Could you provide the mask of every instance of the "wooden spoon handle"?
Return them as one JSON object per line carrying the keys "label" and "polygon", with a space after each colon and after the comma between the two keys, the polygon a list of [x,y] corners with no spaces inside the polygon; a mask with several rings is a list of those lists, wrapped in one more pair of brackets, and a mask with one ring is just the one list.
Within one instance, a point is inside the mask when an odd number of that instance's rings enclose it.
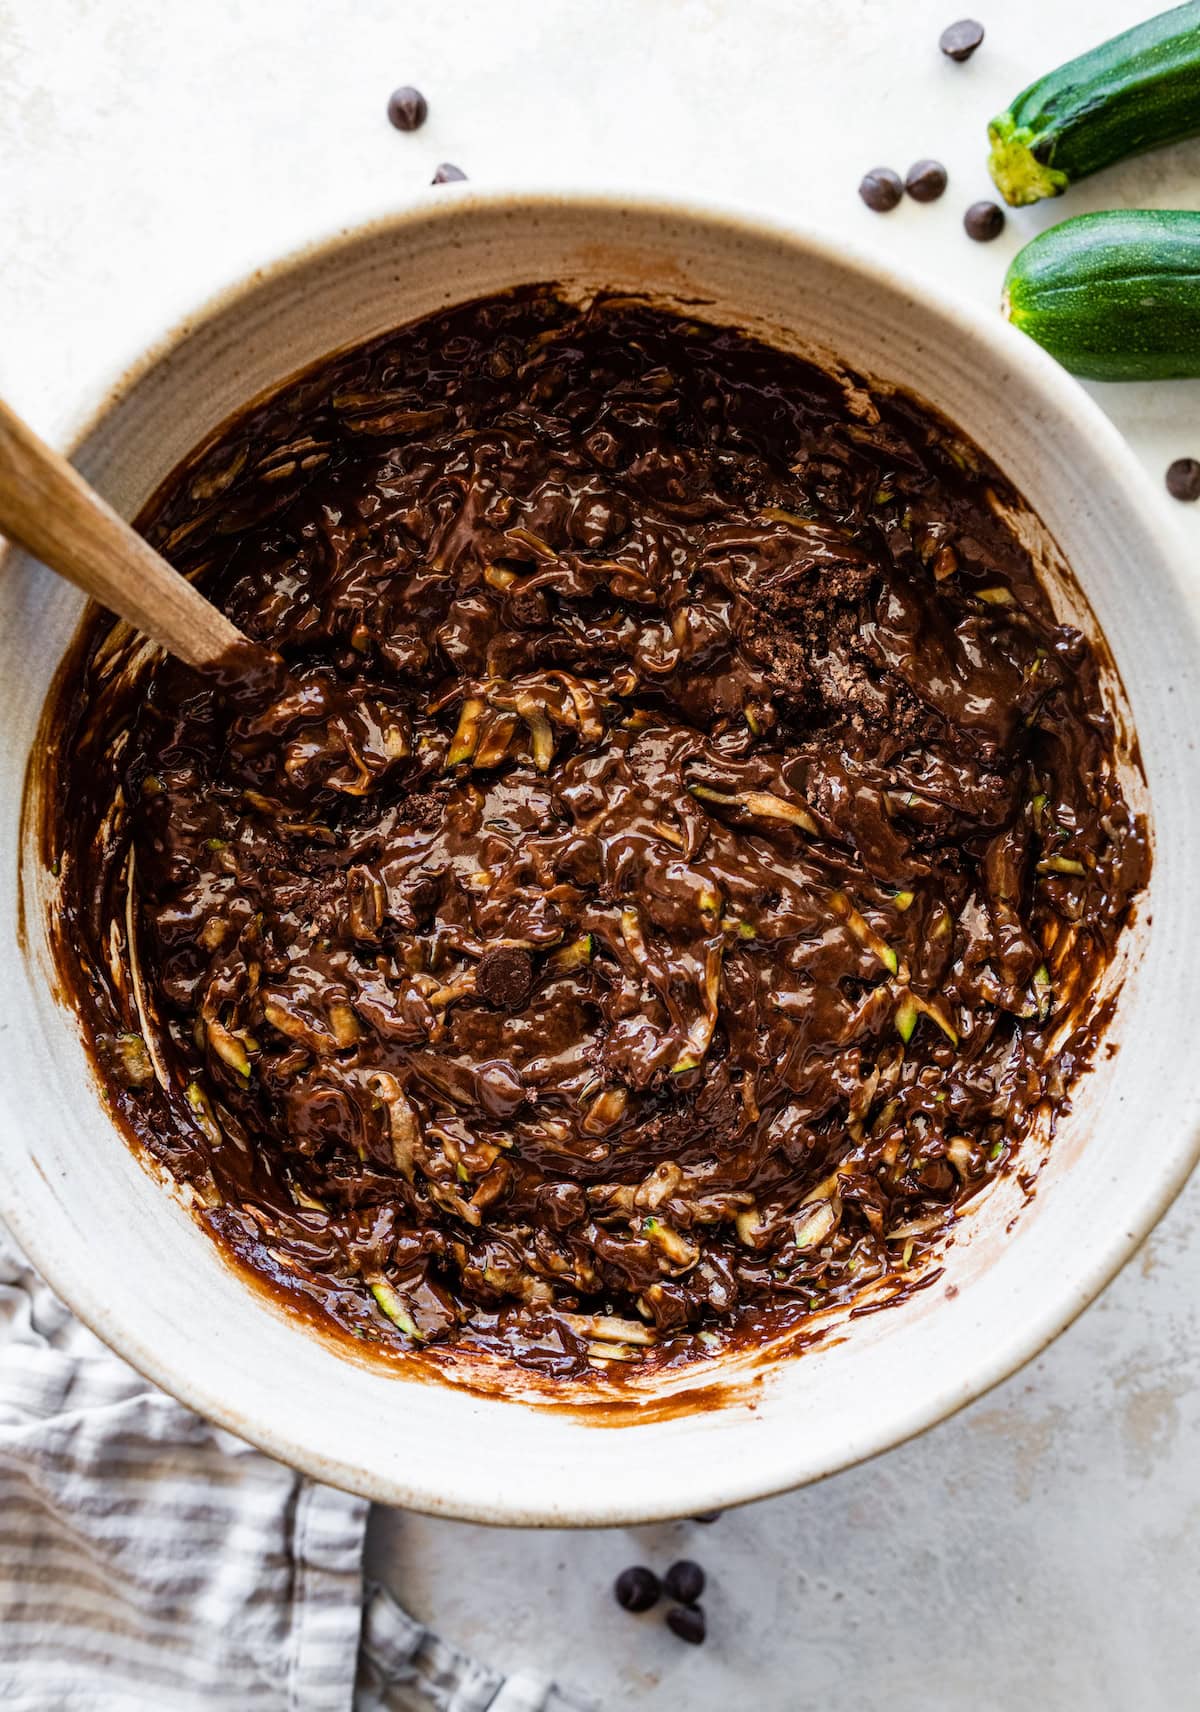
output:
{"label": "wooden spoon handle", "polygon": [[125,523],[67,462],[43,441],[0,399],[0,532],[186,663],[201,668],[217,665],[248,644],[239,629]]}

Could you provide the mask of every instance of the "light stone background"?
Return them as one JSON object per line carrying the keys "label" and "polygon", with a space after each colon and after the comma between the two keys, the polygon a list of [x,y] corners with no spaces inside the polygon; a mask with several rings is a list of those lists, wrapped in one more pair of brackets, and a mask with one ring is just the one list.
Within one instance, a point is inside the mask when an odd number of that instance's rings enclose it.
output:
{"label": "light stone background", "polygon": [[[216,288],[304,240],[401,204],[448,157],[480,184],[672,187],[827,225],[993,305],[1008,258],[1033,230],[1067,214],[1110,205],[1198,206],[1200,142],[1113,170],[1057,204],[1013,216],[1000,242],[975,246],[960,232],[961,209],[989,191],[981,150],[985,120],[1034,75],[1155,9],[1130,0],[474,0],[0,0],[0,392],[50,435],[94,387]],[[742,1712],[1110,1709],[1131,1712],[1200,1708],[1199,1183],[1194,1183],[1119,1280],[1046,1354],[991,1395],[917,1441],[819,1486],[698,1525],[571,1535],[497,1531],[389,1514],[376,1518],[373,1559],[413,1610],[499,1665],[546,1668],[608,1707]],[[631,1560],[664,1564],[687,1552],[709,1567],[710,1644],[683,1648],[654,1618],[630,1619],[609,1598],[610,1578]],[[1095,390],[1156,478],[1172,456],[1200,452],[1200,382]],[[854,194],[862,170],[932,154],[949,165],[952,186],[941,203],[872,216]],[[961,2],[981,10],[989,38],[968,66],[943,61],[935,39]],[[418,135],[396,134],[383,117],[389,89],[412,80],[428,94],[432,118]],[[1162,497],[1165,510],[1200,548],[1200,515]]]}

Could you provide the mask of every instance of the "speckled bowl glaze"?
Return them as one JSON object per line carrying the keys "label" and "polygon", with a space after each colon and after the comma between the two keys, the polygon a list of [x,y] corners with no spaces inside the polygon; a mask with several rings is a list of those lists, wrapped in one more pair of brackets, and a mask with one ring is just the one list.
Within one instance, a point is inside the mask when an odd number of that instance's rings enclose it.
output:
{"label": "speckled bowl glaze", "polygon": [[130,516],[179,459],[242,403],[325,354],[453,302],[532,280],[645,292],[912,390],[934,404],[996,459],[1042,524],[1023,519],[1061,610],[1093,623],[1053,564],[1069,561],[1118,662],[1109,690],[1119,723],[1137,726],[1157,850],[1151,893],[1130,936],[1110,1040],[1045,1162],[1033,1202],[1001,1183],[960,1226],[940,1278],[899,1307],[849,1323],[799,1359],[743,1355],[663,1381],[659,1397],[617,1416],[536,1402],[518,1377],[498,1396],[388,1373],[348,1359],[252,1291],[106,1118],[71,1012],[56,996],[45,925],[48,879],[21,811],[24,779],[48,685],[81,613],[79,596],[15,553],[3,567],[0,675],[5,741],[0,759],[0,881],[6,925],[0,950],[0,1212],[56,1290],[106,1342],[169,1392],[284,1460],[389,1504],[506,1524],[618,1524],[710,1510],[808,1482],[895,1444],[972,1399],[1038,1351],[1100,1290],[1168,1205],[1197,1157],[1200,1089],[1174,1032],[1192,1009],[1200,898],[1193,876],[1200,835],[1199,615],[1193,574],[1126,446],[1081,389],[1022,335],[920,283],[817,236],[695,207],[600,197],[479,195],[445,190],[393,218],[328,240],[241,283],[159,344],[89,417],[72,445],[80,469]]}

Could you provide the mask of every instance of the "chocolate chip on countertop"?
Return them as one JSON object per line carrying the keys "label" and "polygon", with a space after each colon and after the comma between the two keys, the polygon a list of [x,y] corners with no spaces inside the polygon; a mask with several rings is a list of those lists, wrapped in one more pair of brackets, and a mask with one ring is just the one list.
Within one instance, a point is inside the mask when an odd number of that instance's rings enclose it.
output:
{"label": "chocolate chip on countertop", "polygon": [[885,167],[876,167],[863,176],[859,186],[859,196],[868,207],[877,212],[886,212],[895,208],[901,199],[904,187],[898,175],[892,169]]}
{"label": "chocolate chip on countertop", "polygon": [[996,203],[989,201],[981,201],[973,204],[968,208],[963,218],[964,229],[973,240],[981,242],[991,241],[998,237],[1005,227],[1005,213]]}
{"label": "chocolate chip on countertop", "polygon": [[984,40],[984,27],[974,19],[961,19],[944,29],[939,39],[939,46],[943,54],[955,61],[960,63],[969,59]]}
{"label": "chocolate chip on countertop", "polygon": [[1200,498],[1200,461],[1193,458],[1185,457],[1173,461],[1167,469],[1165,479],[1168,492],[1179,501],[1193,502]]}
{"label": "chocolate chip on countertop", "polygon": [[410,132],[417,130],[426,120],[428,113],[428,104],[422,93],[412,86],[403,86],[394,90],[388,101],[388,117],[393,126],[401,131]]}
{"label": "chocolate chip on countertop", "polygon": [[706,1525],[712,1524],[719,1520],[724,1512],[720,1510],[715,1511],[700,1513],[690,1518],[693,1522]]}
{"label": "chocolate chip on countertop", "polygon": [[700,1606],[678,1606],[668,1611],[665,1618],[668,1628],[681,1640],[692,1645],[701,1645],[706,1638],[706,1622],[703,1610]]}
{"label": "chocolate chip on countertop", "polygon": [[659,1599],[661,1590],[659,1579],[652,1570],[643,1566],[632,1566],[620,1572],[614,1584],[614,1594],[617,1601],[625,1610],[635,1613],[643,1612],[651,1608]]}
{"label": "chocolate chip on countertop", "polygon": [[930,159],[924,159],[915,163],[909,170],[904,182],[908,193],[916,202],[927,203],[937,200],[945,191],[948,180],[946,169],[940,162]]}
{"label": "chocolate chip on countertop", "polygon": [[476,978],[476,992],[489,1003],[501,1009],[513,1011],[522,1009],[527,1002],[532,988],[533,966],[528,952],[519,947],[498,946],[485,951],[477,967]]}
{"label": "chocolate chip on countertop", "polygon": [[680,1560],[670,1565],[663,1579],[663,1586],[667,1596],[685,1605],[695,1605],[704,1592],[706,1581],[705,1573],[701,1566],[692,1560]]}
{"label": "chocolate chip on countertop", "polygon": [[437,168],[431,181],[434,185],[466,180],[467,176],[461,169],[452,163],[443,162]]}

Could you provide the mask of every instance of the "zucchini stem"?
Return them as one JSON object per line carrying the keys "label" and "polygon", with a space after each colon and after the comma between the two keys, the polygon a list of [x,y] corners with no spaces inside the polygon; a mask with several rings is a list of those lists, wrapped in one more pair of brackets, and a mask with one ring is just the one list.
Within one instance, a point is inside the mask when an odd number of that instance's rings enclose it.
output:
{"label": "zucchini stem", "polygon": [[988,166],[992,178],[1007,203],[1012,206],[1026,206],[1043,199],[1063,194],[1070,183],[1066,172],[1038,161],[1033,151],[1034,133],[1028,126],[1019,126],[1010,111],[989,123],[988,133],[991,144]]}

